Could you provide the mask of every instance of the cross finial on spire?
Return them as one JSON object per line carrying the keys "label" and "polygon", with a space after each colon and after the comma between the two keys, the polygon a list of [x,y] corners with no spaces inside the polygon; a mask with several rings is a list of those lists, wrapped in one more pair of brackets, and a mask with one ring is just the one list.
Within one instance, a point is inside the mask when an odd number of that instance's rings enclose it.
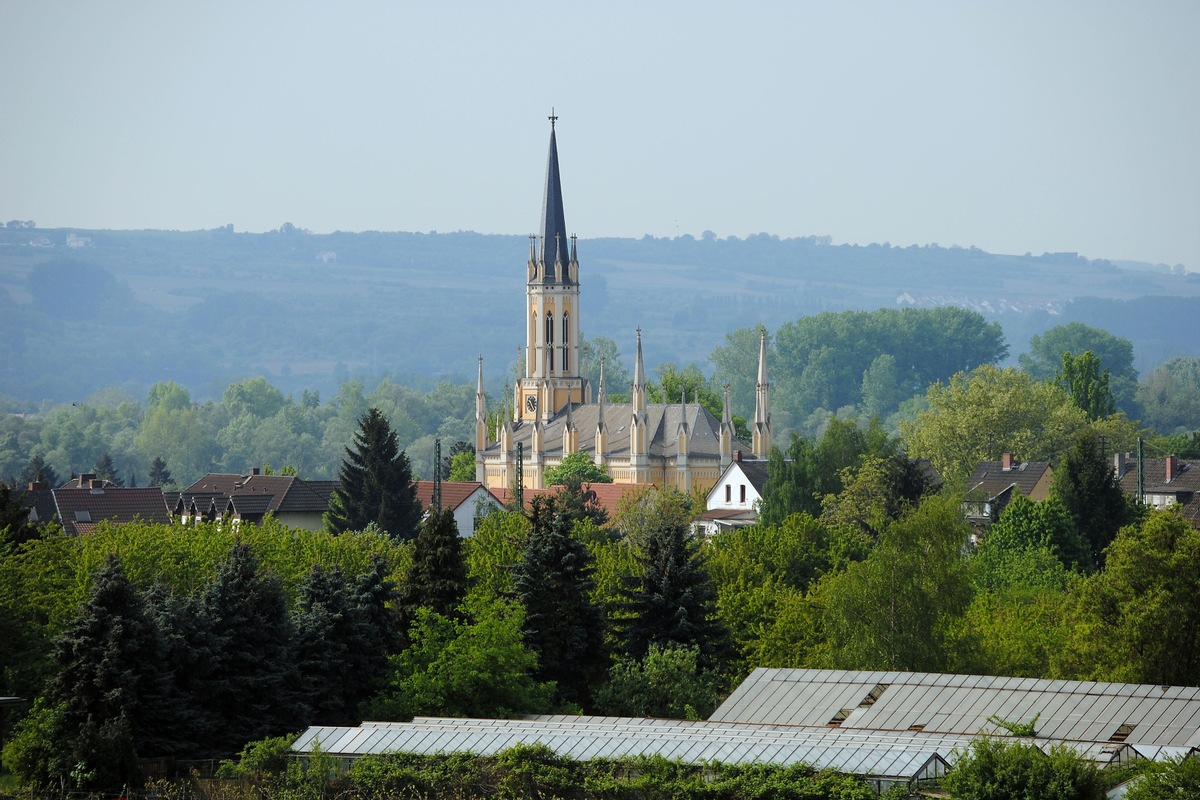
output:
{"label": "cross finial on spire", "polygon": [[552,106],[552,113],[548,118],[552,124],[552,130],[554,129],[556,121],[559,117],[554,113],[554,109]]}

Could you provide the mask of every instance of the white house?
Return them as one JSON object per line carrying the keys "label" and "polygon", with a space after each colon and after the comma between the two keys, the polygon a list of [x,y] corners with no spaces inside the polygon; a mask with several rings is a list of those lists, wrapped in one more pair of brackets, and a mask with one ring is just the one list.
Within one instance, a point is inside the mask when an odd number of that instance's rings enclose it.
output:
{"label": "white house", "polygon": [[767,478],[767,460],[744,460],[736,457],[724,470],[706,497],[706,510],[695,525],[696,532],[706,535],[712,535],[722,530],[756,524],[759,506]]}

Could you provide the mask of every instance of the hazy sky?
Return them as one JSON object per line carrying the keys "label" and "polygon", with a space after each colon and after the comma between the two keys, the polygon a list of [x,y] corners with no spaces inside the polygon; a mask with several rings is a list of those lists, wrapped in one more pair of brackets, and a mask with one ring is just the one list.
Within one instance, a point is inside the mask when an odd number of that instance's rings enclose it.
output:
{"label": "hazy sky", "polygon": [[264,231],[288,222],[312,230],[459,230],[526,235],[538,226],[551,108],[556,109],[568,228],[579,237],[773,233],[781,236],[830,235],[835,242],[977,246],[998,253],[1077,251],[1089,257],[1181,263],[1200,271],[1200,2],[1017,2],[597,2],[593,3],[457,2],[60,2],[5,0],[0,5],[0,218],[34,219],[42,227],[201,229],[232,223],[237,230]]}

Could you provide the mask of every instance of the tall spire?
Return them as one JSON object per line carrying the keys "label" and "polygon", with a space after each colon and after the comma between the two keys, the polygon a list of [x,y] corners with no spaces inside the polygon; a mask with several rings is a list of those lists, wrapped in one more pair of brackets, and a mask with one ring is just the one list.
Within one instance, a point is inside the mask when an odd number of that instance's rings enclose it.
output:
{"label": "tall spire", "polygon": [[645,412],[646,408],[645,385],[645,375],[642,348],[641,332],[639,326],[637,333],[636,354],[631,399],[634,413]]}
{"label": "tall spire", "polygon": [[756,387],[756,403],[754,429],[752,433],[752,447],[755,454],[758,458],[766,458],[770,451],[772,444],[771,419],[769,395],[769,385],[766,359],[767,347],[765,326],[760,326],[760,348],[758,370],[758,381]]}
{"label": "tall spire", "polygon": [[549,118],[552,124],[544,198],[541,232],[542,261],[546,264],[545,276],[554,275],[554,266],[557,261],[565,266],[571,263],[568,248],[568,237],[566,228],[554,124],[558,118],[553,112]]}

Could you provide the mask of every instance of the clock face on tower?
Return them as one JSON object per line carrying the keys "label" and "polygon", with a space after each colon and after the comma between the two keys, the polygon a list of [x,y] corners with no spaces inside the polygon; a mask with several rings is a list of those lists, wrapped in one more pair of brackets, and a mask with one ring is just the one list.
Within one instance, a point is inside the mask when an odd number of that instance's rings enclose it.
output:
{"label": "clock face on tower", "polygon": [[531,394],[526,396],[525,403],[525,410],[530,413],[536,413],[538,406],[538,400],[536,395]]}

